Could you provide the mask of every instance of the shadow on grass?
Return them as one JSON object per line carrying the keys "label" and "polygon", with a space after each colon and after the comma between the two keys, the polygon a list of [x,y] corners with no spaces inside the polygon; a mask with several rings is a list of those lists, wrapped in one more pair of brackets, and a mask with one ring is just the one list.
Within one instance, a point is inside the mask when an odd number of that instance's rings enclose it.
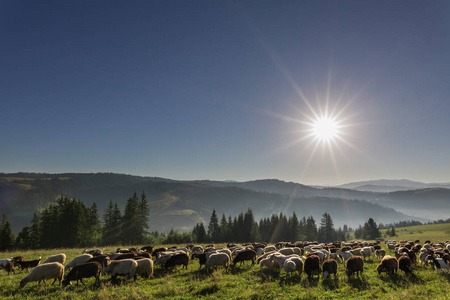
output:
{"label": "shadow on grass", "polygon": [[194,293],[194,295],[199,296],[209,296],[215,293],[217,293],[220,289],[219,285],[216,283],[213,284],[202,288],[200,290]]}
{"label": "shadow on grass", "polygon": [[301,282],[301,275],[300,277],[298,273],[294,274],[282,276],[279,277],[279,286],[289,286],[293,285],[298,284]]}
{"label": "shadow on grass", "polygon": [[369,290],[370,288],[370,286],[367,280],[366,276],[362,275],[359,277],[357,277],[353,276],[348,278],[348,282],[350,286],[358,290],[359,291],[365,290]]}
{"label": "shadow on grass", "polygon": [[320,277],[314,277],[316,276],[309,277],[307,276],[302,279],[300,283],[302,286],[302,287],[306,288],[313,287],[317,287],[320,281]]}
{"label": "shadow on grass", "polygon": [[413,273],[411,274],[404,274],[399,273],[395,274],[383,274],[379,275],[380,280],[381,280],[387,283],[392,283],[398,286],[406,286],[412,283],[413,284],[424,284],[424,281]]}
{"label": "shadow on grass", "polygon": [[322,282],[322,286],[323,286],[325,290],[334,290],[339,288],[339,280],[337,276],[333,276],[333,280],[331,277],[326,280],[323,280]]}

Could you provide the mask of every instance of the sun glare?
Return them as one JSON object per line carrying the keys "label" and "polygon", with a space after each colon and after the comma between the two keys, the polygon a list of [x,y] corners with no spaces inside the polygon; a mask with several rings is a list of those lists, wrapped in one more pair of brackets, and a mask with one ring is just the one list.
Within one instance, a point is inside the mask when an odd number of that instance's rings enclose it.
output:
{"label": "sun glare", "polygon": [[337,137],[338,133],[338,126],[337,122],[333,119],[328,117],[319,117],[312,125],[313,136],[317,139],[321,141],[328,142],[332,140]]}

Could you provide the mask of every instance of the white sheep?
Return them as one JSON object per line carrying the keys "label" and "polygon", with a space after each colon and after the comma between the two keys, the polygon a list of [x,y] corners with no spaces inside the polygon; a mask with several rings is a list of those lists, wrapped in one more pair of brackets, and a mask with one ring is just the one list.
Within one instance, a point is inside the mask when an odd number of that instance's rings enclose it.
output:
{"label": "white sheep", "polygon": [[279,266],[277,262],[269,258],[265,258],[261,260],[259,264],[260,266],[261,272],[264,267],[266,267],[271,271],[275,269],[279,269]]}
{"label": "white sheep", "polygon": [[228,270],[230,263],[230,257],[225,253],[214,253],[210,255],[205,264],[206,271],[209,272],[209,270],[217,266],[221,266],[225,267],[226,270]]}
{"label": "white sheep", "polygon": [[90,250],[84,249],[82,253],[82,254],[86,254],[84,253],[94,255],[99,255],[103,254],[103,250],[99,249]]}
{"label": "white sheep", "polygon": [[270,257],[271,260],[277,262],[277,263],[279,267],[279,271],[280,275],[284,265],[284,262],[288,259],[296,257],[297,258],[301,259],[299,255],[295,254],[287,255],[286,256],[281,254],[282,253],[276,253],[271,256]]}
{"label": "white sheep", "polygon": [[268,246],[264,248],[264,252],[267,253],[269,253],[273,251],[276,251],[277,249],[275,246],[271,245],[272,246]]}
{"label": "white sheep", "polygon": [[369,247],[364,247],[360,250],[361,256],[363,257],[364,261],[366,257],[370,258],[372,254],[372,249]]}
{"label": "white sheep", "polygon": [[256,255],[259,256],[263,255],[264,253],[264,249],[262,248],[256,248],[255,252],[256,250]]}
{"label": "white sheep", "polygon": [[64,264],[66,260],[66,255],[63,253],[58,253],[60,254],[53,255],[48,257],[42,264],[50,263],[51,262],[57,262],[61,264]]}
{"label": "white sheep", "polygon": [[196,245],[192,247],[191,250],[192,253],[196,253],[200,251],[203,253],[203,249],[204,250],[202,246],[198,245]]}
{"label": "white sheep", "polygon": [[57,262],[50,262],[52,263],[47,263],[39,265],[33,269],[27,276],[20,281],[20,288],[23,288],[27,284],[34,281],[38,281],[38,286],[42,280],[46,286],[46,279],[54,279],[53,284],[58,280],[60,285],[64,275],[64,265]]}
{"label": "white sheep", "polygon": [[339,249],[339,250],[336,251],[336,254],[340,255],[343,259],[343,264],[345,264],[345,263],[349,258],[353,256],[353,254],[349,251],[344,251],[344,252]]}
{"label": "white sheep", "polygon": [[150,277],[153,278],[153,262],[152,260],[147,258],[143,258],[143,259],[136,260],[136,261],[138,265],[137,266],[136,273],[138,274],[142,277],[146,277],[146,278]]}
{"label": "white sheep", "polygon": [[295,262],[290,259],[288,259],[284,261],[283,268],[288,276],[291,273],[296,271],[296,266]]}
{"label": "white sheep", "polygon": [[122,276],[127,275],[133,276],[135,281],[136,279],[136,273],[138,265],[138,264],[135,260],[131,259],[124,259],[122,260],[117,260],[119,261],[114,260],[110,261],[108,265],[104,267],[104,271],[109,274],[111,275],[111,280],[114,281],[118,275]]}
{"label": "white sheep", "polygon": [[74,258],[65,266],[65,270],[69,270],[68,269],[80,264],[88,262],[93,256],[89,254],[83,254]]}
{"label": "white sheep", "polygon": [[293,248],[282,248],[284,249],[280,249],[278,252],[284,255],[289,255],[294,254],[294,252]]}

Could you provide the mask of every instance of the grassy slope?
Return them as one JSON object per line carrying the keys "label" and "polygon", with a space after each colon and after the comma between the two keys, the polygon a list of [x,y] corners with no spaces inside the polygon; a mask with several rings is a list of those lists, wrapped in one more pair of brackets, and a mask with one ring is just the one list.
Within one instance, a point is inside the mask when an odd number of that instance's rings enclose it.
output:
{"label": "grassy slope", "polygon": [[[401,228],[395,228],[396,233],[396,237],[389,237],[389,239],[413,241],[417,239],[423,242],[426,240],[430,240],[434,242],[440,242],[450,240],[450,223],[445,224],[439,224],[425,225],[413,226]],[[382,230],[383,234],[386,230]]]}
{"label": "grassy slope", "polygon": [[[222,299],[238,298],[251,299],[277,298],[320,299],[395,299],[402,298],[423,299],[427,298],[438,299],[448,299],[448,292],[450,288],[450,275],[438,274],[429,267],[414,266],[414,277],[407,276],[401,272],[390,277],[385,274],[379,275],[375,269],[378,263],[377,259],[368,259],[365,264],[364,275],[360,278],[353,278],[349,280],[345,274],[343,265],[339,264],[338,277],[324,282],[322,278],[309,280],[305,274],[289,277],[283,272],[280,278],[277,274],[260,273],[260,268],[256,265],[252,267],[248,264],[244,266],[231,267],[228,272],[221,269],[208,276],[203,269],[198,269],[198,261],[191,261],[187,270],[178,269],[173,271],[165,272],[157,266],[154,279],[144,279],[140,278],[135,282],[123,278],[118,285],[112,285],[106,276],[101,276],[102,286],[93,286],[94,278],[85,280],[87,287],[74,285],[63,289],[56,285],[45,287],[32,282],[19,291],[18,287],[20,280],[26,276],[26,272],[8,275],[2,270],[0,274],[0,298],[22,299],[29,298],[45,299],[49,297],[61,299],[109,298],[122,299],[150,299],[155,298],[184,299],[196,299],[202,297]],[[404,236],[402,231],[396,231],[400,234],[396,239],[404,239],[409,240],[429,238],[433,241],[441,241],[450,239],[450,224],[407,227]],[[37,259],[40,255],[44,259],[49,255],[64,252],[68,257],[68,261],[81,253],[83,249],[58,249],[8,253],[0,253],[0,258],[22,255],[29,259]],[[112,247],[103,250],[112,251],[117,247]],[[412,235],[408,232],[418,233]]]}

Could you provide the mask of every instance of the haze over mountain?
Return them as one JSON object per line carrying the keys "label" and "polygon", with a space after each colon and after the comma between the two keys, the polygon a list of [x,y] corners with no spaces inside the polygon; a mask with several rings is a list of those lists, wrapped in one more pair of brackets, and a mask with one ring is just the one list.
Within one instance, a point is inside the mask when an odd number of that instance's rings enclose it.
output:
{"label": "haze over mountain", "polygon": [[388,192],[410,190],[429,188],[450,188],[450,183],[424,183],[405,179],[397,180],[392,180],[383,179],[379,180],[375,180],[354,182],[341,185],[337,186],[340,188],[352,189],[360,191],[385,192]]}
{"label": "haze over mountain", "polygon": [[101,215],[110,200],[117,201],[122,211],[125,206],[127,199],[135,192],[139,194],[145,192],[150,203],[150,230],[167,231],[173,228],[177,230],[190,230],[197,222],[208,222],[213,208],[220,215],[235,216],[251,207],[257,220],[281,212],[290,215],[295,211],[298,217],[312,215],[318,223],[324,211],[330,213],[336,227],[346,225],[354,227],[364,223],[370,216],[380,223],[390,223],[412,219],[422,221],[446,218],[450,215],[450,210],[446,209],[450,195],[450,190],[442,188],[424,189],[386,193],[363,192],[354,190],[338,188],[314,188],[300,184],[272,179],[243,182],[224,181],[179,181],[155,177],[145,177],[110,173],[84,174],[69,173],[63,174],[49,174],[17,173],[15,174],[0,174],[0,189],[1,193],[0,212],[6,212],[16,232],[29,223],[34,212],[46,207],[61,195],[77,198],[89,205],[95,202],[98,206]]}

